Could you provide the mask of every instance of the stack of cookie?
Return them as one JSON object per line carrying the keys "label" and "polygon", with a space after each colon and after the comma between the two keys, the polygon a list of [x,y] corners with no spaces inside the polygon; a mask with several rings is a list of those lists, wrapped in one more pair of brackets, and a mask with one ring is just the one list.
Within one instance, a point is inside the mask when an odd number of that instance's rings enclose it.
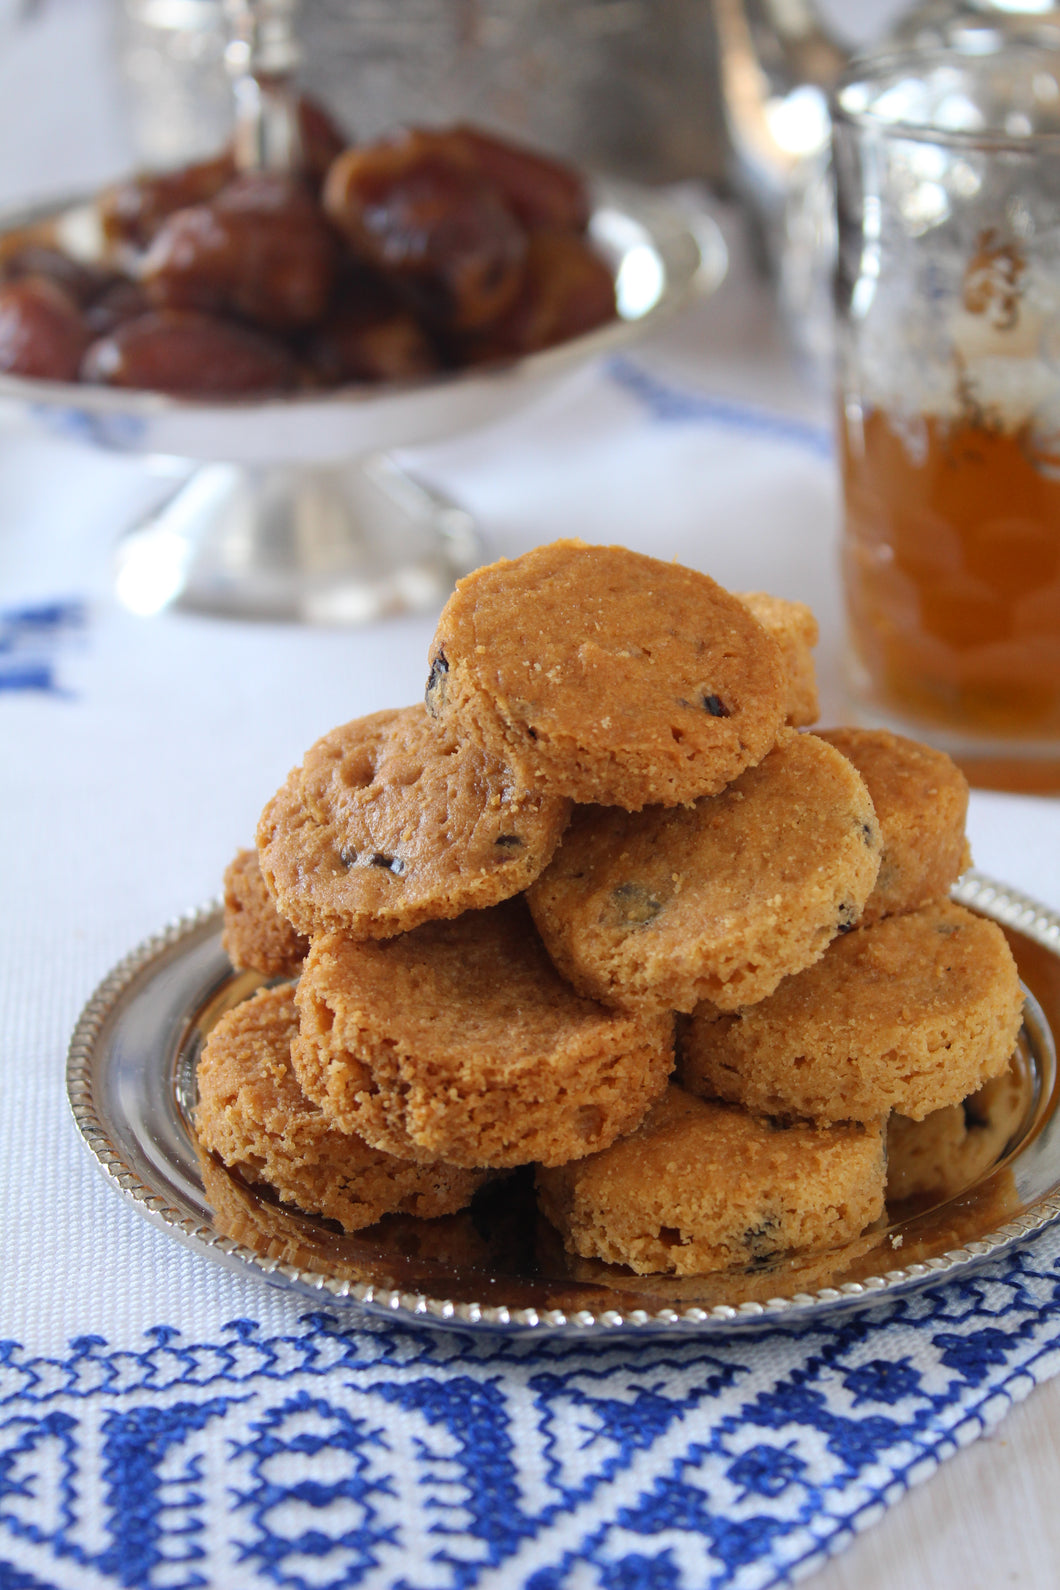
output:
{"label": "stack of cookie", "polygon": [[1022,1018],[1020,981],[1001,930],[948,901],[949,887],[967,863],[965,781],[945,756],[890,735],[851,730],[804,733],[816,716],[810,611],[762,594],[736,597],[702,574],[623,550],[564,541],[480,570],[457,585],[432,643],[426,705],[377,713],[335,730],[314,745],[261,815],[255,851],[241,854],[227,872],[225,945],[235,964],[280,979],[218,1022],[200,1061],[198,1129],[202,1146],[289,1202],[356,1231],[391,1211],[427,1219],[462,1208],[486,1180],[534,1164],[540,1208],[571,1252],[649,1272],[696,1274],[845,1242],[879,1219],[884,1207],[888,1118],[916,1120],[958,1103],[1007,1069]]}

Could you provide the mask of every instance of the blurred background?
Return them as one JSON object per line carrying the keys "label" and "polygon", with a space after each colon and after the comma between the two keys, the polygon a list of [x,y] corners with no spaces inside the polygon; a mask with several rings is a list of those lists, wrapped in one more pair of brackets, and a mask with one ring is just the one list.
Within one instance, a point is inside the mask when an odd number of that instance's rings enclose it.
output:
{"label": "blurred background", "polygon": [[[910,12],[903,0],[530,0],[303,0],[296,10],[302,55],[298,78],[360,142],[397,123],[439,124],[462,118],[479,121],[575,160],[585,168],[654,183],[700,182],[745,204],[768,254],[775,254],[773,231],[788,193],[803,189],[827,137],[824,92],[850,50],[882,38]],[[93,186],[133,166],[172,166],[218,149],[231,130],[232,96],[224,59],[227,28],[224,0],[0,0],[0,200],[14,201]]]}

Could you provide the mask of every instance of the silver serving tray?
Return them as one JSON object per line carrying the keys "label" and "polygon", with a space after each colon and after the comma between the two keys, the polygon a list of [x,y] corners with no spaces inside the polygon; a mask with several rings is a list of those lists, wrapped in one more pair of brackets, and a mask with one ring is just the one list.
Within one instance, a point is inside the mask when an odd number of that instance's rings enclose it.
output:
{"label": "silver serving tray", "polygon": [[482,1208],[435,1222],[393,1216],[356,1235],[281,1205],[201,1154],[192,1129],[197,1059],[212,1023],[261,984],[256,974],[234,973],[221,947],[221,909],[215,903],[184,917],[131,952],[98,987],[77,1023],[68,1053],[68,1094],[78,1129],[111,1184],[152,1222],[210,1260],[309,1297],[417,1324],[540,1333],[687,1330],[706,1333],[759,1328],[777,1319],[794,1322],[866,1306],[941,1279],[962,1275],[1047,1225],[1060,1214],[1060,1101],[1054,1033],[1060,1029],[1060,914],[972,872],[954,888],[954,898],[1004,926],[1028,992],[1017,1066],[1024,1083],[1022,1114],[999,1157],[976,1181],[925,1207],[891,1209],[884,1223],[841,1249],[705,1277],[637,1276],[616,1266],[569,1259],[534,1211],[527,1183],[516,1177],[490,1190]]}

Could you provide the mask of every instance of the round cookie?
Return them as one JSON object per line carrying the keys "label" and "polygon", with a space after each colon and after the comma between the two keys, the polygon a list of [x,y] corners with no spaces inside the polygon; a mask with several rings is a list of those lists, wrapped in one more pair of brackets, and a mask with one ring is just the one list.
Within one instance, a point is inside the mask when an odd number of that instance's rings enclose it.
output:
{"label": "round cookie", "polygon": [[648,804],[679,805],[718,791],[768,752],[784,717],[786,680],[778,646],[743,603],[702,573],[615,547],[565,540],[483,568],[459,581],[442,614],[432,646],[426,698],[429,712],[515,767],[529,785],[585,803],[594,802],[638,810]]}
{"label": "round cookie", "polygon": [[295,977],[309,948],[308,939],[299,933],[280,913],[262,878],[256,850],[239,850],[224,872],[224,919],[222,946],[236,970],[255,970],[267,977]]}
{"label": "round cookie", "polygon": [[793,727],[805,727],[814,723],[819,715],[819,702],[812,650],[819,638],[819,627],[812,611],[806,604],[777,597],[764,592],[736,593],[767,631],[776,640],[781,652],[786,679],[785,721]]}
{"label": "round cookie", "polygon": [[605,1151],[570,1165],[538,1171],[539,1206],[574,1253],[627,1266],[639,1273],[693,1274],[769,1261],[782,1252],[830,1247],[855,1237],[883,1212],[885,1167],[883,1121],[817,1128],[804,1122],[783,1127],[727,1105],[700,1099],[671,1084],[639,1128]]}
{"label": "round cookie", "polygon": [[947,900],[883,920],[837,939],[817,964],[783,982],[767,1000],[732,1015],[705,1004],[696,1010],[681,1033],[679,1078],[691,1092],[737,1102],[767,1115],[793,1115],[820,1122],[872,1119],[893,1109],[914,1119],[961,1100],[1004,1070],[1014,1051],[1022,1019],[1023,994],[1013,956],[999,926]]}
{"label": "round cookie", "polygon": [[210,1033],[199,1062],[196,1130],[201,1146],[253,1180],[266,1181],[282,1199],[309,1213],[324,1215],[352,1232],[374,1223],[386,1212],[400,1212],[427,1218],[463,1209],[488,1174],[442,1164],[411,1163],[370,1148],[364,1141],[340,1131],[302,1093],[291,1066],[290,1053],[298,1022],[292,985],[262,990],[221,1017]]}
{"label": "round cookie", "polygon": [[203,1189],[217,1231],[266,1259],[340,1279],[410,1290],[441,1283],[445,1270],[474,1267],[498,1272],[503,1267],[503,1256],[479,1234],[473,1208],[427,1219],[398,1214],[384,1215],[378,1223],[344,1234],[291,1206],[279,1203],[264,1184],[247,1183],[200,1148],[198,1156]]}
{"label": "round cookie", "polygon": [[256,834],[263,877],[284,915],[306,935],[339,930],[361,937],[390,937],[431,919],[454,917],[469,909],[489,906],[524,890],[551,857],[569,815],[569,801],[523,789],[509,768],[471,742],[457,740],[419,705],[379,712],[331,731],[315,743],[262,814]]}
{"label": "round cookie", "polygon": [[[554,1306],[575,1310],[580,1307],[658,1310],[660,1306],[710,1309],[805,1294],[859,1280],[874,1271],[873,1256],[888,1255],[885,1265],[875,1261],[879,1269],[891,1269],[896,1261],[885,1247],[888,1239],[881,1220],[875,1220],[860,1234],[829,1248],[783,1253],[695,1275],[653,1273],[649,1280],[626,1267],[566,1252],[558,1235],[542,1217],[537,1246],[543,1257],[540,1267],[543,1273],[565,1276],[581,1287],[568,1303],[561,1286],[553,1283],[549,1296],[557,1298]],[[592,1286],[596,1295],[586,1298],[583,1287]]]}
{"label": "round cookie", "polygon": [[357,941],[334,934],[315,939],[299,984],[300,1032],[291,1052],[303,1089],[345,1130],[358,1133],[377,1146],[405,1157],[437,1157],[458,1165],[504,1167],[533,1162],[558,1163],[593,1152],[636,1125],[664,1086],[673,1062],[673,1019],[669,1014],[648,1018],[616,1013],[579,996],[553,968],[521,899],[443,923],[437,921],[389,941]]}
{"label": "round cookie", "polygon": [[721,793],[680,809],[653,807],[636,814],[613,808],[577,807],[556,856],[526,895],[537,926],[556,965],[580,992],[619,1006],[689,1012],[703,999],[729,1011],[769,995],[783,978],[814,963],[836,935],[855,925],[879,867],[880,835],[866,785],[844,757],[814,736],[783,729],[774,750]]}
{"label": "round cookie", "polygon": [[841,727],[816,732],[848,758],[864,779],[873,801],[883,837],[883,852],[877,882],[862,912],[861,926],[946,896],[952,884],[972,862],[965,833],[969,794],[966,777],[946,753],[884,730]]}
{"label": "round cookie", "polygon": [[947,1198],[971,1185],[996,1162],[1025,1116],[1032,1085],[1028,1071],[1015,1061],[1002,1074],[960,1103],[933,1112],[917,1123],[896,1112],[890,1116],[887,1131],[888,1163],[887,1196],[890,1202],[917,1197]]}

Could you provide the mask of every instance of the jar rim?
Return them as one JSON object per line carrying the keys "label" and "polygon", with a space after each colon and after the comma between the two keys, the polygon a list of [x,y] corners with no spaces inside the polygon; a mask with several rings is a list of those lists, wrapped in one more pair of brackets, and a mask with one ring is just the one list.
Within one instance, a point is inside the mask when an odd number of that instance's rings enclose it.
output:
{"label": "jar rim", "polygon": [[[908,47],[855,56],[833,86],[828,102],[833,124],[904,140],[934,143],[957,149],[1003,150],[1030,155],[1044,148],[1060,149],[1060,50],[1032,40],[1005,41],[988,51],[953,47]],[[973,78],[978,68],[1020,63],[1025,71],[1031,60],[1056,83],[1055,128],[1032,128],[1017,132],[997,118],[985,117],[982,127],[951,126],[928,115],[907,116],[879,112],[878,103],[889,86],[897,87],[903,82],[928,84],[932,76],[950,70]],[[865,103],[850,102],[859,87],[865,90]]]}

